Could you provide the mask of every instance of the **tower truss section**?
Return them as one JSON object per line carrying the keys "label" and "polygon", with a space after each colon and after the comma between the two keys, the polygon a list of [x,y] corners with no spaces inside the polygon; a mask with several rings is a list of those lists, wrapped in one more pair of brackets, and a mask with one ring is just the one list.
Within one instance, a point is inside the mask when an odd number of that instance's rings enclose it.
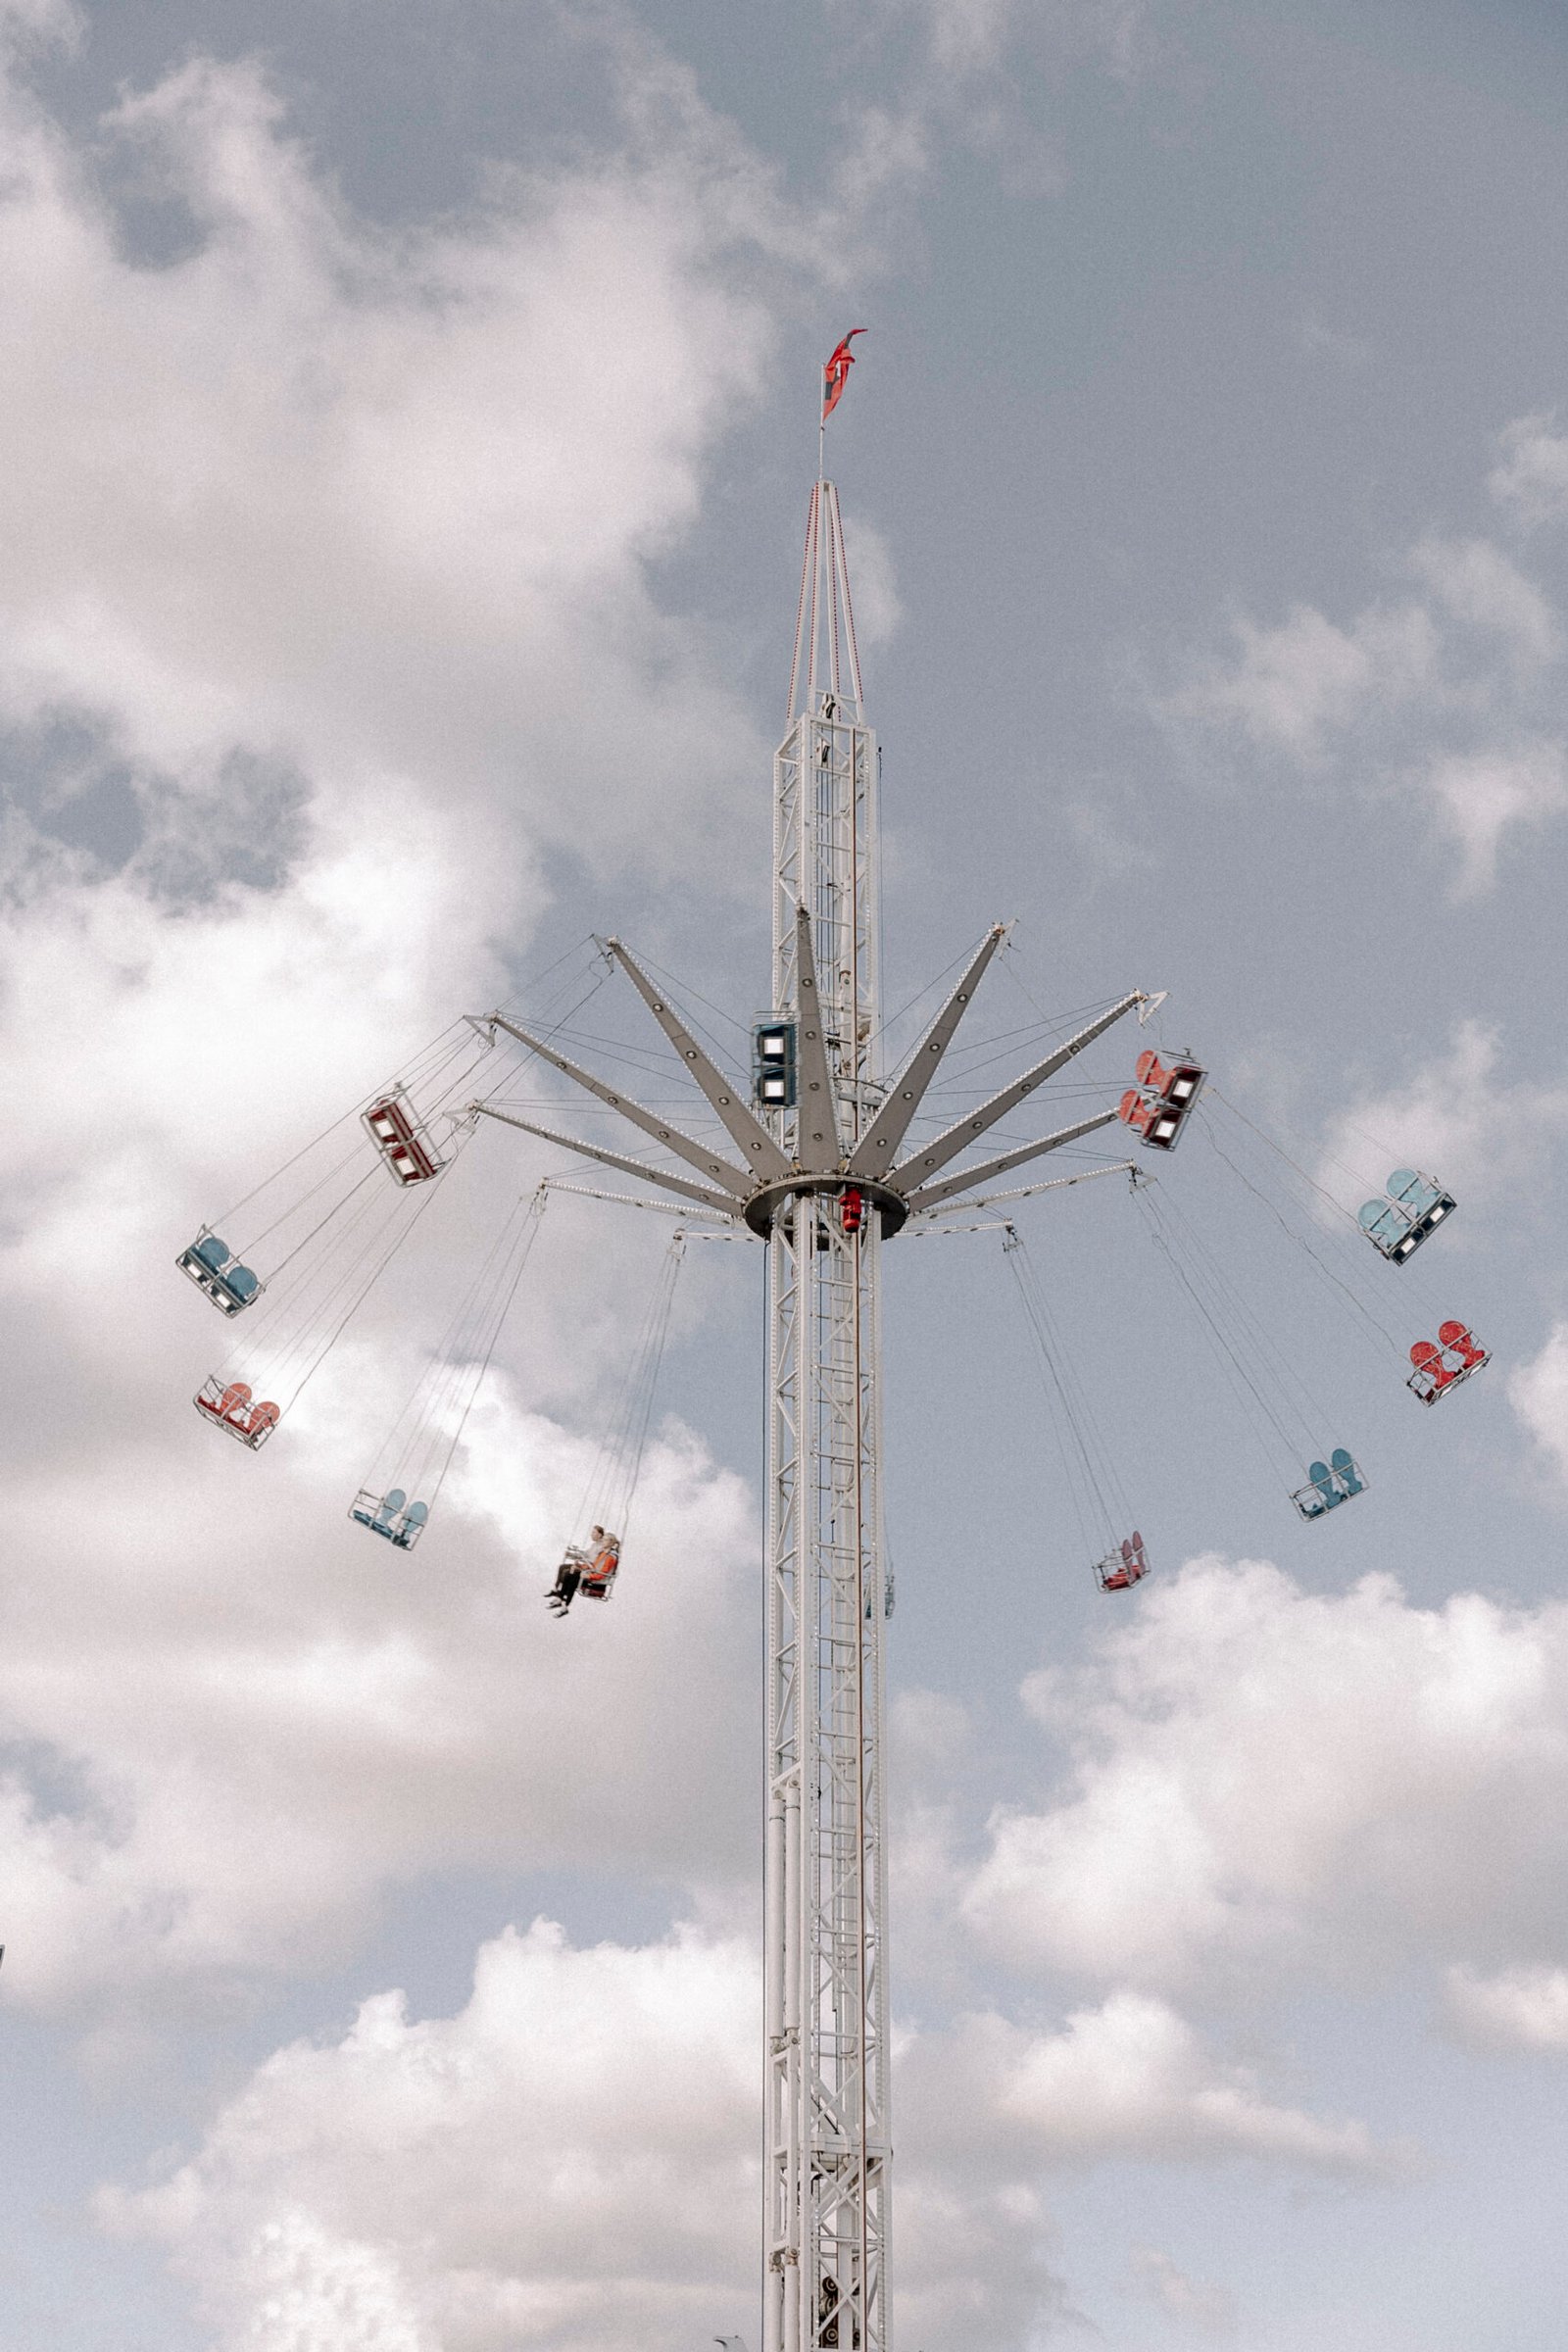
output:
{"label": "tower truss section", "polygon": [[818,480],[810,500],[788,729],[775,760],[773,1008],[798,1025],[798,1102],[770,1120],[781,1149],[808,1181],[773,1219],[768,1245],[767,1697],[765,1930],[768,2070],[763,2352],[816,2352],[819,2345],[886,2352],[889,2343],[888,2240],[890,2210],[883,1751],[885,1576],[880,1472],[880,1214],[866,1215],[839,1173],[880,1106],[877,983],[876,743],[864,715],[836,488]]}

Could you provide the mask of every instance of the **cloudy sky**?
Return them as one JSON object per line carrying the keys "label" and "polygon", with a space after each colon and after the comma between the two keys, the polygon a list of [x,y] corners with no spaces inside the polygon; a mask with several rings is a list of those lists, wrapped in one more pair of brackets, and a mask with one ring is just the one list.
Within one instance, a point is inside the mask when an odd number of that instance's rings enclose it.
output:
{"label": "cloudy sky", "polygon": [[[1555,2352],[1568,2286],[1559,2213],[1568,2080],[1568,1306],[1561,903],[1568,880],[1568,30],[1544,0],[817,0],[766,10],[724,0],[0,0],[0,703],[6,1548],[0,1585],[1,2337],[24,2352],[683,2352],[733,2332],[757,2351],[760,1292],[750,1250],[692,1247],[628,1566],[612,1609],[552,1624],[539,1596],[578,1500],[664,1245],[657,1220],[559,1200],[421,1548],[389,1557],[345,1516],[389,1423],[513,1200],[560,1158],[488,1129],[268,1447],[253,1455],[199,1425],[189,1398],[234,1339],[172,1265],[181,1246],[463,1013],[593,986],[593,931],[642,944],[713,1023],[765,1001],[769,753],[781,727],[820,359],[848,325],[869,328],[833,438],[886,780],[888,1005],[906,1005],[999,915],[1016,923],[963,1082],[1013,1035],[1142,985],[1219,1088],[1146,1212],[1112,1180],[1018,1211],[1066,1366],[1156,1565],[1137,1595],[1102,1598],[996,1236],[903,1244],[888,1256],[900,2322],[905,2350]],[[1436,1169],[1461,1205],[1417,1265],[1385,1269],[1340,1215],[1400,1159]],[[1470,1321],[1494,1360],[1430,1414],[1403,1392],[1401,1350],[1448,1314]],[[1353,1447],[1368,1489],[1321,1526],[1296,1520],[1287,1489],[1331,1445]],[[607,982],[577,1025],[626,1052],[636,1032]],[[1098,1100],[1125,1076],[1119,1044],[1083,1083]]]}

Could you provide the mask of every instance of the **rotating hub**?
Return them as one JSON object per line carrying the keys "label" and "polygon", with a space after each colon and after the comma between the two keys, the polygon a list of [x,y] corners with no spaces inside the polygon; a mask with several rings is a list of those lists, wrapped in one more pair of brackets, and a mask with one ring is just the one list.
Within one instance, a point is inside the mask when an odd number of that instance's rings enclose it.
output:
{"label": "rotating hub", "polygon": [[903,1228],[909,1210],[905,1197],[884,1182],[850,1177],[838,1173],[819,1175],[795,1174],[759,1189],[745,1203],[741,1213],[750,1229],[765,1240],[788,1210],[788,1203],[798,1197],[825,1195],[842,1199],[851,1193],[859,1195],[867,1212],[874,1208],[880,1213],[883,1237],[890,1238]]}

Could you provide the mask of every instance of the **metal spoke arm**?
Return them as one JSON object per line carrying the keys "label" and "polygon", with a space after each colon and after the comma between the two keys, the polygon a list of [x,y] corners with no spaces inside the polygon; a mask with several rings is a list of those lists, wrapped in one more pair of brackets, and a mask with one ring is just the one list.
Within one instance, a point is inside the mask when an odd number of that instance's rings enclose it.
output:
{"label": "metal spoke arm", "polygon": [[827,1054],[808,909],[803,903],[797,909],[798,1069],[797,1154],[801,1168],[808,1173],[824,1173],[836,1167],[840,1156],[835,1109],[835,1089]]}
{"label": "metal spoke arm", "polygon": [[587,1156],[731,1218],[736,1214],[735,1203],[724,1196],[602,1146],[566,1136],[477,1101],[469,1105],[468,1110],[510,1125],[576,1154]]}
{"label": "metal spoke arm", "polygon": [[[727,1228],[735,1222],[729,1213],[677,1204],[671,1201],[645,1200],[630,1195],[573,1183],[561,1178],[545,1178],[541,1187],[554,1196],[559,1194],[637,1208],[679,1220],[695,1230],[698,1220],[720,1221]],[[722,1238],[752,1238],[749,1229],[742,1226],[739,1237],[726,1232]]]}
{"label": "metal spoke arm", "polygon": [[936,1207],[977,1184],[998,1176],[1114,1122],[1119,1113],[1112,1109],[983,1162],[945,1181],[925,1186],[907,1197],[910,1215]]}
{"label": "metal spoke arm", "polygon": [[988,964],[1006,935],[1007,925],[995,924],[975,957],[892,1088],[868,1135],[852,1157],[847,1173],[870,1181],[885,1176],[969,1004]]}
{"label": "metal spoke arm", "polygon": [[[1130,1160],[1081,1170],[1070,1175],[1002,1192],[965,1199],[957,1204],[963,1210],[987,1208],[1034,1198],[1050,1190],[1069,1188],[1111,1175],[1126,1174],[1135,1185],[1155,1181]],[[924,1233],[945,1230],[912,1218],[906,1230],[912,1239]]]}
{"label": "metal spoke arm", "polygon": [[906,1194],[923,1183],[970,1143],[1006,1115],[1032,1093],[1129,1011],[1146,1001],[1146,992],[1135,990],[976,1111],[968,1115],[890,1173],[889,1181]]}
{"label": "metal spoke arm", "polygon": [[754,1175],[773,1182],[788,1175],[790,1163],[773,1140],[693,1036],[619,940],[612,937],[605,942],[606,951],[620,964],[743,1154]]}
{"label": "metal spoke arm", "polygon": [[599,1079],[498,1011],[487,1017],[491,1026],[505,1030],[659,1143],[675,1152],[701,1173],[715,1180],[738,1200],[744,1200],[753,1188],[749,1174]]}

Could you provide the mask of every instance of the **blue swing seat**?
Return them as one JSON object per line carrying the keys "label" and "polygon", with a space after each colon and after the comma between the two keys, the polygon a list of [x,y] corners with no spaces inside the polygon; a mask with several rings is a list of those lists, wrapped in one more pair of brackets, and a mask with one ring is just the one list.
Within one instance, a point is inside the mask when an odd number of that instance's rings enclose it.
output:
{"label": "blue swing seat", "polygon": [[1314,1520],[1346,1501],[1365,1491],[1366,1479],[1347,1448],[1340,1447],[1333,1450],[1327,1463],[1317,1460],[1308,1465],[1309,1484],[1292,1494],[1293,1504],[1303,1519]]}
{"label": "blue swing seat", "polygon": [[205,1227],[194,1242],[175,1262],[226,1317],[235,1315],[255,1299],[263,1286],[251,1268],[238,1262],[222,1240]]}
{"label": "blue swing seat", "polygon": [[349,1512],[352,1519],[403,1549],[412,1549],[428,1519],[428,1505],[419,1499],[408,1504],[404,1490],[395,1488],[380,1496],[368,1490],[361,1492]]}
{"label": "blue swing seat", "polygon": [[1386,1197],[1366,1201],[1358,1212],[1358,1223],[1381,1254],[1394,1263],[1403,1263],[1456,1206],[1455,1200],[1431,1178],[1414,1169],[1398,1168],[1388,1176]]}

